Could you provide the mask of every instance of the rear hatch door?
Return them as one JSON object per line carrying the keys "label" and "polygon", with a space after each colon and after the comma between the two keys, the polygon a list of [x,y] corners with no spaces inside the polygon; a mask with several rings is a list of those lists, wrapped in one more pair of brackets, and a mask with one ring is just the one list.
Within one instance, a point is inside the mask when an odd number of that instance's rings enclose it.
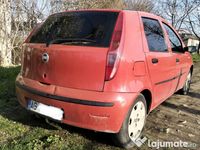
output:
{"label": "rear hatch door", "polygon": [[67,12],[53,15],[48,18],[40,28],[37,32],[32,34],[29,41],[23,45],[25,51],[24,55],[23,76],[40,82],[45,84],[49,84],[72,88],[100,91],[102,92],[105,78],[105,74],[106,60],[111,38],[115,25],[118,16],[118,12],[84,11],[78,12]]}

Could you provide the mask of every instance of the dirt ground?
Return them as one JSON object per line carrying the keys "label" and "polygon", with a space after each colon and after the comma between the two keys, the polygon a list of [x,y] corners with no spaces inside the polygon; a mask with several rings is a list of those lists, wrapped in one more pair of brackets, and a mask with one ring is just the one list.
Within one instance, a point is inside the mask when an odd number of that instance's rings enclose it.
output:
{"label": "dirt ground", "polygon": [[[1,68],[0,71],[0,149],[22,149],[26,150],[31,149],[51,149],[56,150],[60,149],[85,150],[120,150],[122,149],[113,145],[110,134],[100,133],[65,125],[61,124],[56,124],[57,127],[47,124],[43,118],[37,118],[20,106],[16,99],[14,83],[16,76],[20,70],[20,66],[15,68]],[[140,148],[136,147],[132,148],[132,150],[140,149],[143,150],[154,149],[156,148],[148,147],[148,142],[161,141],[173,141],[175,142],[180,141],[193,143],[194,148],[184,148],[186,149],[193,149],[200,150],[200,62],[195,64],[194,68],[193,79],[191,86],[191,90],[188,96],[175,94],[150,113],[147,120],[143,135],[148,139]],[[159,148],[162,149],[176,149],[174,148]],[[182,148],[175,148],[178,149],[184,149]]]}

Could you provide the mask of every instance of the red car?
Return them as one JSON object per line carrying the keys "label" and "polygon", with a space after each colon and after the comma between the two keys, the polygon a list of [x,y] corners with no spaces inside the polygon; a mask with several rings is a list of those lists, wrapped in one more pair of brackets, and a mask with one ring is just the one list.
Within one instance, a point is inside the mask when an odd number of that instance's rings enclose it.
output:
{"label": "red car", "polygon": [[63,12],[51,15],[46,21],[35,28],[26,40],[23,47],[23,55],[21,71],[16,80],[16,90],[18,99],[21,105],[31,111],[52,119],[71,125],[102,132],[114,133],[116,141],[122,146],[127,148],[132,147],[135,141],[141,134],[147,115],[155,108],[165,100],[176,92],[180,90],[183,94],[187,94],[189,90],[193,68],[192,58],[180,37],[170,24],[160,17],[149,13],[124,10],[84,10],[80,11],[73,11]]}

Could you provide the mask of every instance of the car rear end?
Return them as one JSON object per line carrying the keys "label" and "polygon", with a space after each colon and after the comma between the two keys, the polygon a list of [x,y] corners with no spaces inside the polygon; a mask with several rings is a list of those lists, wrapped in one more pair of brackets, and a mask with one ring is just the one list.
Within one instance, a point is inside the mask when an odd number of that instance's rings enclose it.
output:
{"label": "car rear end", "polygon": [[[23,54],[21,71],[16,80],[16,90],[18,99],[21,105],[31,111],[61,122],[84,128],[90,129],[98,131],[109,132],[115,133],[119,131],[125,115],[126,111],[130,105],[133,94],[116,92],[110,92],[104,90],[105,83],[113,79],[116,74],[119,64],[123,48],[122,38],[124,33],[123,22],[123,11],[97,10],[90,10],[88,11],[76,11],[64,12],[52,15],[42,24],[34,29],[25,42],[23,46]],[[129,101],[124,105],[125,99]]]}

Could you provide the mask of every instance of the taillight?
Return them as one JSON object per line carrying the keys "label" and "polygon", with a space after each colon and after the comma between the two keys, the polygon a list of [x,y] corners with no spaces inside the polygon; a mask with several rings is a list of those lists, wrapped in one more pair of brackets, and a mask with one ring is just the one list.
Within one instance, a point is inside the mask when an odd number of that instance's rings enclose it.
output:
{"label": "taillight", "polygon": [[107,55],[107,59],[106,72],[105,79],[106,81],[110,80],[115,76],[119,63],[120,56],[121,54],[121,50],[119,46],[120,44],[122,32],[123,22],[123,17],[122,13],[120,13],[118,18],[117,21],[113,34],[110,47]]}

